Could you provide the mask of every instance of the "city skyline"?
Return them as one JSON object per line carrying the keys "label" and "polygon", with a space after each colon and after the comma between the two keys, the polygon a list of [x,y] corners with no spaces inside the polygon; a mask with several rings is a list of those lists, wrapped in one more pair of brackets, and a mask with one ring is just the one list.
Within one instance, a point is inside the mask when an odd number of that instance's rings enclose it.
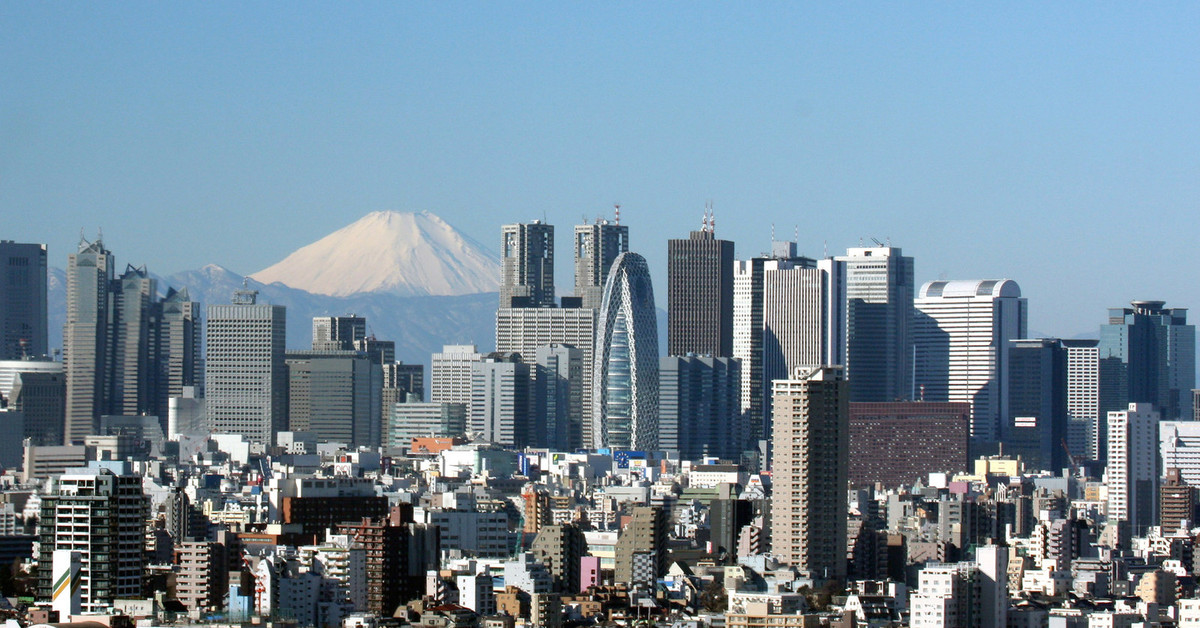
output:
{"label": "city skyline", "polygon": [[[1006,277],[1017,279],[1032,302],[1030,329],[1068,338],[1083,331],[1071,317],[1153,295],[1187,307],[1200,296],[1187,274],[1200,260],[1187,241],[1200,164],[1194,150],[1200,129],[1189,109],[1200,91],[1189,61],[1199,57],[1200,7],[1134,6],[877,7],[767,6],[678,11],[666,6],[525,8],[366,5],[338,11],[280,12],[267,7],[155,7],[133,4],[110,7],[7,6],[0,10],[10,36],[0,43],[0,66],[8,79],[0,100],[6,149],[0,152],[0,208],[23,216],[4,237],[48,244],[51,266],[62,267],[78,229],[105,228],[107,244],[137,264],[173,273],[214,262],[246,274],[266,268],[299,247],[372,210],[433,210],[480,242],[494,242],[493,223],[543,219],[566,227],[622,204],[623,223],[634,227],[630,248],[645,252],[656,282],[665,286],[665,249],[646,237],[682,237],[698,227],[706,200],[715,206],[718,237],[736,241],[740,258],[767,250],[772,226],[787,239],[799,227],[799,253],[815,258],[878,238],[915,256],[917,285],[941,278]],[[569,269],[560,266],[555,282],[567,286]]]}

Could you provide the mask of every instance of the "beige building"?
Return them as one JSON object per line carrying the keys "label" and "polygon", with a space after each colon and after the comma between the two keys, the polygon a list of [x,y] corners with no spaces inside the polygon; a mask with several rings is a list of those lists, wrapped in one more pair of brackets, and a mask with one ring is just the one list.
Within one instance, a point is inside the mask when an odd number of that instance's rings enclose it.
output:
{"label": "beige building", "polygon": [[775,556],[815,578],[845,579],[847,566],[845,551],[847,540],[847,494],[849,450],[849,384],[843,377],[841,367],[825,366],[811,369],[795,369],[793,379],[773,381],[773,450],[772,551]]}

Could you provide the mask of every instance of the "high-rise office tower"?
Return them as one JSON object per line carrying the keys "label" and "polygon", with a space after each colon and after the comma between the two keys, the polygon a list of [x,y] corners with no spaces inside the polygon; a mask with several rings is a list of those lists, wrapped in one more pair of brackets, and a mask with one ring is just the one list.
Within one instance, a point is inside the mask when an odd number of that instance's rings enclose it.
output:
{"label": "high-rise office tower", "polygon": [[582,363],[581,380],[580,384],[584,402],[580,413],[571,415],[567,429],[569,448],[585,447],[591,442],[594,351],[595,346],[597,310],[592,308],[563,307],[559,308],[500,308],[497,313],[496,341],[497,351],[517,353],[531,363],[539,348],[553,344],[570,345],[580,350]]}
{"label": "high-rise office tower", "polygon": [[815,577],[844,580],[846,575],[849,445],[849,383],[843,378],[841,367],[824,366],[808,370],[799,369],[791,379],[776,380],[773,384],[773,411],[774,415],[771,541],[773,554],[794,567]]}
{"label": "high-rise office tower", "polygon": [[344,443],[352,447],[365,446],[370,447],[379,446],[378,425],[382,426],[379,402],[374,398],[380,393],[375,388],[374,370],[380,368],[359,352],[340,350],[290,351],[285,354],[288,377],[288,430],[313,432],[319,441]]}
{"label": "high-rise office tower", "polygon": [[1083,459],[1101,460],[1107,437],[1106,431],[1101,431],[1106,424],[1099,420],[1099,377],[1098,340],[1090,339],[1061,340],[1067,355],[1067,413],[1068,417],[1067,442],[1073,456]]}
{"label": "high-rise office tower", "polygon": [[735,358],[716,358],[705,356],[665,356],[660,359],[659,372],[659,449],[678,452],[681,460],[700,460],[707,455],[737,461],[745,445],[745,431],[739,403],[741,361]]}
{"label": "high-rise office tower", "polygon": [[475,439],[485,441],[512,448],[522,448],[529,444],[530,418],[530,366],[516,354],[493,353],[472,364],[471,403],[469,407],[468,425]]}
{"label": "high-rise office tower", "polygon": [[47,323],[48,318],[47,299],[47,250],[45,244],[24,244],[0,239],[0,263],[4,270],[0,277],[0,360],[16,360],[26,356],[38,357],[49,353]]}
{"label": "high-rise office tower", "polygon": [[668,355],[698,354],[719,357],[731,357],[733,352],[733,289],[734,245],[732,241],[716,239],[713,225],[706,214],[702,230],[691,232],[688,239],[673,239],[668,241]]}
{"label": "high-rise office tower", "polygon": [[656,581],[666,573],[668,566],[668,541],[670,521],[669,514],[660,507],[635,506],[630,521],[621,532],[616,544],[615,577],[618,582],[626,583],[631,586],[653,587]]}
{"label": "high-rise office tower", "polygon": [[317,350],[352,350],[356,348],[356,344],[366,338],[366,318],[353,314],[342,316],[314,317],[312,328],[312,349]]}
{"label": "high-rise office tower", "polygon": [[573,417],[582,417],[583,401],[583,352],[579,349],[566,344],[555,343],[539,347],[534,355],[533,391],[532,400],[534,416],[530,441],[533,446],[550,448],[556,450],[567,450],[571,448]]}
{"label": "high-rise office tower", "polygon": [[795,263],[812,262],[809,258],[797,257],[795,242],[772,242],[771,254],[735,262],[733,276],[734,293],[733,310],[733,357],[740,359],[742,363],[741,374],[740,403],[742,411],[747,417],[749,430],[747,440],[752,443],[764,438],[765,417],[769,416],[769,411],[764,411],[765,392],[770,384],[764,384],[762,368],[764,305],[764,281],[766,269],[791,268]]}
{"label": "high-rise office tower", "polygon": [[581,308],[599,308],[602,302],[604,283],[611,267],[617,256],[628,250],[629,227],[598,218],[594,223],[575,226],[575,295],[581,299]]}
{"label": "high-rise office tower", "polygon": [[481,360],[483,356],[474,345],[445,345],[441,352],[433,354],[431,360],[430,401],[434,403],[453,403],[470,404],[472,387],[472,364]]}
{"label": "high-rise office tower", "polygon": [[367,354],[368,358],[375,364],[384,365],[395,363],[395,341],[383,340],[376,339],[373,335],[354,341],[352,348],[357,351]]}
{"label": "high-rise office tower", "polygon": [[972,403],[971,439],[978,443],[993,443],[999,438],[1001,417],[1007,417],[1009,341],[1027,336],[1027,305],[1015,280],[994,280],[934,281],[923,285],[915,305],[916,310],[913,326],[915,388],[917,398],[931,401]]}
{"label": "high-rise office tower", "polygon": [[1058,339],[1021,339],[1009,341],[1008,362],[1008,391],[1007,412],[1002,419],[1000,438],[1006,454],[1020,456],[1028,469],[1039,469],[1057,473],[1070,464],[1062,445],[1067,437],[1068,415],[1067,384],[1068,374],[1067,351]]}
{"label": "high-rise office tower", "polygon": [[401,362],[386,362],[382,365],[383,375],[383,402],[385,406],[396,403],[408,401],[410,395],[418,402],[425,400],[424,365],[418,364],[405,364]]}
{"label": "high-rise office tower", "polygon": [[836,258],[846,264],[847,323],[846,376],[852,383],[851,391],[852,401],[879,402],[907,399],[912,395],[912,343],[910,328],[913,315],[914,281],[913,257],[903,256],[899,247],[882,246],[871,248],[849,248],[846,256]]}
{"label": "high-rise office tower", "polygon": [[145,562],[145,522],[149,514],[149,501],[143,493],[141,477],[115,475],[107,469],[94,470],[77,470],[61,475],[49,494],[42,496],[39,526],[40,554],[38,574],[38,598],[51,599],[55,585],[52,576],[52,557],[55,550],[76,550],[81,555],[80,586],[83,612],[100,612],[115,600],[141,597]]}
{"label": "high-rise office tower", "polygon": [[758,394],[763,400],[763,413],[759,418],[762,433],[767,440],[771,437],[769,390],[773,380],[787,378],[796,368],[843,364],[845,360],[845,264],[833,259],[817,261],[804,260],[764,269],[761,383],[764,387]]}
{"label": "high-rise office tower", "polygon": [[157,299],[157,282],[149,274],[144,266],[139,268],[128,265],[125,272],[112,283],[111,307],[113,343],[109,363],[111,388],[106,414],[134,415],[157,413],[158,395],[154,389],[157,379],[151,361],[151,339],[158,326],[154,310]]}
{"label": "high-rise office tower", "polygon": [[67,385],[64,434],[64,443],[80,442],[95,429],[100,415],[107,411],[109,384],[107,367],[111,342],[109,287],[113,279],[115,261],[111,252],[105,249],[101,240],[91,242],[81,239],[78,251],[69,255],[66,275],[67,287],[67,315],[63,333],[63,359]]}
{"label": "high-rise office tower", "polygon": [[[64,374],[60,371],[56,372],[34,371],[17,372],[9,397],[9,407],[24,414],[24,431],[23,438],[29,438],[33,446],[49,446],[60,445],[63,441],[64,400],[66,387]],[[62,363],[50,363],[60,366]]]}
{"label": "high-rise office tower", "polygon": [[606,282],[603,301],[599,312],[594,354],[592,410],[592,446],[623,449],[650,450],[656,448],[658,431],[658,347],[656,313],[652,284],[645,258],[629,251],[616,258]]}
{"label": "high-rise office tower", "polygon": [[199,387],[203,385],[203,360],[201,340],[202,326],[200,304],[191,300],[187,289],[176,290],[171,287],[158,305],[158,319],[157,340],[153,345],[157,355],[152,358],[157,371],[155,388],[158,396],[154,414],[164,421],[168,413],[169,399],[183,396],[185,387]]}
{"label": "high-rise office tower", "polygon": [[1192,417],[1192,390],[1195,386],[1195,327],[1186,322],[1187,308],[1164,308],[1164,301],[1134,301],[1131,308],[1114,308],[1109,310],[1109,323],[1101,326],[1099,347],[1100,373],[1100,412],[1122,410],[1127,403],[1152,403],[1167,420]]}
{"label": "high-rise office tower", "polygon": [[555,307],[554,270],[554,227],[536,220],[531,223],[510,224],[502,227],[500,308],[525,307]]}
{"label": "high-rise office tower", "polygon": [[1160,413],[1151,403],[1130,403],[1125,410],[1111,411],[1107,414],[1108,432],[1108,461],[1105,477],[1108,499],[1108,516],[1110,521],[1127,521],[1132,534],[1139,536],[1144,534],[1148,526],[1156,525],[1158,492],[1159,427]]}
{"label": "high-rise office tower", "polygon": [[207,334],[207,352],[205,365],[206,405],[210,424],[214,432],[240,434],[250,441],[265,445],[272,444],[275,432],[287,429],[288,378],[285,360],[286,310],[284,306],[257,303],[257,291],[236,290],[231,304],[209,305],[206,324]]}

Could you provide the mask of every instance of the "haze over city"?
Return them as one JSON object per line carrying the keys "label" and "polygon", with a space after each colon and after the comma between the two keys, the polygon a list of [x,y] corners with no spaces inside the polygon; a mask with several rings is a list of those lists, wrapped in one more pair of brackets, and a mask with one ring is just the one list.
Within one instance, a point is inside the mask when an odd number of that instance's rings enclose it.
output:
{"label": "haze over city", "polygon": [[[248,275],[374,210],[431,211],[495,251],[498,225],[543,218],[563,228],[622,206],[622,222],[631,226],[631,248],[645,255],[657,285],[665,282],[665,240],[698,228],[706,201],[715,206],[718,236],[736,241],[738,258],[766,251],[773,225],[780,239],[797,234],[801,252],[815,258],[879,238],[915,258],[917,285],[936,278],[1013,277],[1030,301],[1030,330],[1067,337],[1095,332],[1107,308],[1136,299],[1162,299],[1179,308],[1199,303],[1193,238],[1199,175],[1200,9],[1195,4],[1115,5],[1014,3],[1001,6],[852,4],[670,5],[433,4],[271,5],[121,3],[117,6],[7,3],[0,7],[0,200],[7,239],[49,243],[51,265],[63,267],[83,228],[90,238],[99,228],[120,259],[165,274],[217,263]],[[559,264],[558,285],[569,286],[567,265]]]}

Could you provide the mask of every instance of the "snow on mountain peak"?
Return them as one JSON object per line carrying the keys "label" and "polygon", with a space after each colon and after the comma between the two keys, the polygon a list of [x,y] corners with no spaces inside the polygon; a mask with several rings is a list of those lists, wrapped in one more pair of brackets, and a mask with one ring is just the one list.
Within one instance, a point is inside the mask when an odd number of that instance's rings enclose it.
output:
{"label": "snow on mountain peak", "polygon": [[267,284],[278,283],[312,293],[336,296],[380,292],[406,296],[433,295],[460,295],[497,291],[499,268],[498,257],[477,242],[465,236],[436,215],[427,211],[415,212],[376,211],[294,252],[278,263],[251,275],[254,280]]}

